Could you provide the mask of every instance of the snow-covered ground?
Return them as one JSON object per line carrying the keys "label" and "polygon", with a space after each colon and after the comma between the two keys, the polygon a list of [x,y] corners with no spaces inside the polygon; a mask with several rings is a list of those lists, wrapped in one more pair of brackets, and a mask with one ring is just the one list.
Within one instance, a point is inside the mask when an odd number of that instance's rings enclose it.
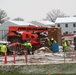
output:
{"label": "snow-covered ground", "polygon": [[[7,65],[15,65],[15,64],[18,65],[27,65],[40,64],[53,64],[66,63],[76,63],[76,50],[75,52],[73,42],[72,44],[68,46],[68,52],[63,52],[63,47],[61,46],[59,46],[59,52],[54,53],[47,47],[43,47],[39,49],[34,52],[34,55],[27,55],[27,62],[26,64],[25,56],[23,55],[16,55],[16,63],[14,64],[14,59],[13,55],[11,55],[7,56],[7,62],[8,60]],[[0,65],[4,65],[4,59],[5,57],[4,56],[0,56]],[[70,38],[70,40],[73,40],[73,38]],[[68,39],[67,37],[66,40]]]}
{"label": "snow-covered ground", "polygon": [[[18,65],[27,65],[40,64],[52,64],[65,63],[76,63],[75,57],[76,57],[74,50],[72,49],[73,50],[69,52],[69,51],[65,53],[65,57],[64,54],[64,52],[62,52],[62,48],[60,45],[59,50],[60,51],[56,53],[52,53],[51,50],[50,51],[47,47],[43,47],[36,51],[35,51],[34,55],[27,55],[27,62],[26,64],[25,56],[23,55],[16,55],[16,63],[14,64],[14,59],[13,55],[9,56],[7,56],[7,62],[8,60],[7,65],[15,65],[15,64]],[[0,65],[4,65],[4,56],[0,56]]]}

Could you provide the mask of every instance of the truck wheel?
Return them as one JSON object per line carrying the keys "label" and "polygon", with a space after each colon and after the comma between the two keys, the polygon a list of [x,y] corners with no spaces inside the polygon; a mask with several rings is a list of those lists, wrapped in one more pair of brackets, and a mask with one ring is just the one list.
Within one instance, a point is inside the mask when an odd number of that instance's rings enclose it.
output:
{"label": "truck wheel", "polygon": [[21,42],[21,39],[18,37],[15,37],[11,38],[11,40],[12,44],[14,42]]}

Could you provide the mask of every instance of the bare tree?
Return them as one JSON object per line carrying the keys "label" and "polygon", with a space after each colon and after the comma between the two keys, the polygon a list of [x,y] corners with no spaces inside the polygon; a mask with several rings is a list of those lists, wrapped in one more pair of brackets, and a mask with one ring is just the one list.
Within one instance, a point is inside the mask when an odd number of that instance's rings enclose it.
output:
{"label": "bare tree", "polygon": [[9,18],[8,16],[7,18],[7,13],[3,10],[0,9],[0,22],[1,24],[8,20]]}
{"label": "bare tree", "polygon": [[61,17],[66,17],[66,15],[58,9],[59,10],[53,10],[48,13],[47,14],[47,15],[46,19],[43,20],[48,20],[54,22],[55,22],[56,18]]}
{"label": "bare tree", "polygon": [[16,17],[18,18],[15,18],[12,20],[17,21],[24,21],[24,19],[20,17]]}

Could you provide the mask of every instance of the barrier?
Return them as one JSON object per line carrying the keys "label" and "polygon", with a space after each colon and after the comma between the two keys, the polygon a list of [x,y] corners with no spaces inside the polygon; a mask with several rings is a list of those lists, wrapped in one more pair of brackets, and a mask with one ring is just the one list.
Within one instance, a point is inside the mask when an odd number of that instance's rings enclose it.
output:
{"label": "barrier", "polygon": [[5,52],[4,55],[4,64],[7,64],[7,52]]}
{"label": "barrier", "polygon": [[[14,49],[13,51],[13,62],[15,65],[17,60],[16,59],[16,53]],[[6,60],[8,59],[7,56],[7,52],[5,52],[4,55],[4,64],[7,64],[8,61]],[[24,63],[27,63],[27,53],[25,49],[24,52]]]}
{"label": "barrier", "polygon": [[16,59],[15,50],[13,50],[13,52],[14,64],[16,64]]}
{"label": "barrier", "polygon": [[27,55],[26,50],[24,50],[24,54],[25,60],[24,60],[27,64]]}

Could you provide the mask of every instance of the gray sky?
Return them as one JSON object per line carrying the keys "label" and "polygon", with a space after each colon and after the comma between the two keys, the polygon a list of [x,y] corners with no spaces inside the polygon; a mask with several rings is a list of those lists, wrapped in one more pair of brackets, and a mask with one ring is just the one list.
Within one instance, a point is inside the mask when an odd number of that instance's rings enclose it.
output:
{"label": "gray sky", "polygon": [[28,21],[37,20],[41,20],[47,16],[45,15],[53,9],[59,9],[64,13],[67,15],[72,16],[72,15],[76,15],[76,0],[0,0],[0,9],[5,10],[6,14],[7,12],[8,17],[10,17],[12,19],[17,17],[21,17],[25,20]]}

